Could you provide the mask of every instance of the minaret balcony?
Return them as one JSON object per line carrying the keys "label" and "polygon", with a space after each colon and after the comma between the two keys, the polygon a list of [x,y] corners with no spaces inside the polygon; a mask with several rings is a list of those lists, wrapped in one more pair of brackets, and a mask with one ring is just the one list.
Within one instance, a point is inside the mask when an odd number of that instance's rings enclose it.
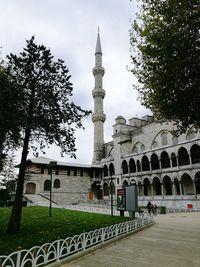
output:
{"label": "minaret balcony", "polygon": [[93,123],[97,121],[100,121],[105,122],[106,118],[106,115],[104,114],[93,113],[92,115],[92,119]]}
{"label": "minaret balcony", "polygon": [[96,88],[92,91],[92,95],[94,99],[96,97],[100,97],[104,98],[105,96],[105,90],[101,88],[97,89]]}
{"label": "minaret balcony", "polygon": [[99,74],[103,76],[105,72],[105,69],[102,67],[94,67],[93,70],[93,74],[94,76]]}

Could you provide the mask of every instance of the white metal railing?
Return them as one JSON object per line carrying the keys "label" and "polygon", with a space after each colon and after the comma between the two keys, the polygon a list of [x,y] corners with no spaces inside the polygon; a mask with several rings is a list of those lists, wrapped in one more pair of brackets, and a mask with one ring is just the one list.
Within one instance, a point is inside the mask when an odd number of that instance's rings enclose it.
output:
{"label": "white metal railing", "polygon": [[117,224],[111,226],[80,234],[73,237],[68,237],[65,239],[61,239],[57,240],[52,243],[48,243],[44,244],[40,247],[36,246],[28,250],[24,249],[19,251],[14,252],[7,256],[0,256],[0,267],[36,267],[49,264],[53,262],[58,261],[57,262],[71,255],[87,249],[98,244],[103,243],[111,239],[114,239],[118,237],[143,227],[147,225],[153,224],[154,221],[153,216],[145,216],[144,218],[138,219],[133,220]]}

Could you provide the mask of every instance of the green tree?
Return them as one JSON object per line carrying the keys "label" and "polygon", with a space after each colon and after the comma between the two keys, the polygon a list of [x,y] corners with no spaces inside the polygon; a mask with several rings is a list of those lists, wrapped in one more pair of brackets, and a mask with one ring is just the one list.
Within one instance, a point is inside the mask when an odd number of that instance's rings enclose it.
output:
{"label": "green tree", "polygon": [[66,153],[75,158],[75,140],[74,133],[77,128],[82,128],[82,119],[90,114],[90,111],[83,110],[80,106],[75,105],[70,99],[73,89],[68,69],[66,67],[63,60],[59,59],[55,61],[52,56],[50,50],[43,45],[37,45],[34,41],[34,37],[27,41],[27,45],[20,54],[19,56],[12,54],[8,55],[8,72],[10,81],[18,87],[21,93],[20,101],[18,102],[19,122],[21,128],[22,152],[14,204],[7,229],[10,232],[18,232],[20,229],[20,224],[22,208],[22,200],[26,163],[28,153],[31,148],[35,149],[34,142],[37,142],[42,150],[47,145],[55,144],[59,146],[62,154]]}
{"label": "green tree", "polygon": [[13,151],[12,153],[8,153],[2,170],[0,173],[0,201],[4,201],[11,200],[12,195],[15,193],[15,189],[17,180],[17,174],[15,166],[15,157]]}
{"label": "green tree", "polygon": [[139,83],[136,87],[140,94],[142,104],[151,109],[158,119],[172,120],[177,122],[180,132],[184,131],[192,124],[199,128],[200,124],[200,111],[199,107],[200,99],[200,4],[199,0],[142,0],[138,0],[139,10],[133,23],[130,31],[131,55],[133,65],[132,72],[137,78]]}
{"label": "green tree", "polygon": [[18,104],[20,97],[20,93],[18,89],[9,79],[6,68],[1,62],[0,65],[0,171],[2,170],[5,163],[8,151],[17,147],[20,143],[20,128],[19,123],[18,112],[17,112],[19,108]]}

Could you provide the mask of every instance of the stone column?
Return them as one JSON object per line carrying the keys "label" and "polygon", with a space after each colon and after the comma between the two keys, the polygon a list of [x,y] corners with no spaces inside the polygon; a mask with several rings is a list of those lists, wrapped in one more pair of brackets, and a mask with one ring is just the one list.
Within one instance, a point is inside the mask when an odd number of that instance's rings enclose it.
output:
{"label": "stone column", "polygon": [[162,197],[164,200],[164,186],[162,182],[161,184],[161,191]]}

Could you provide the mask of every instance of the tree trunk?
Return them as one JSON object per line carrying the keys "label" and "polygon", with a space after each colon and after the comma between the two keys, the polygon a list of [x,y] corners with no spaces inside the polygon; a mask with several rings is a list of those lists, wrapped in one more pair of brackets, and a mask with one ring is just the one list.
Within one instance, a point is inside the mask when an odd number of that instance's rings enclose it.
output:
{"label": "tree trunk", "polygon": [[28,152],[28,150],[30,135],[31,132],[29,127],[28,127],[25,132],[24,142],[23,147],[21,161],[19,169],[19,173],[18,178],[16,192],[12,210],[10,218],[8,224],[7,228],[7,232],[14,233],[16,233],[20,231],[20,224],[22,211],[23,197],[23,190],[25,174],[26,167],[26,163]]}

